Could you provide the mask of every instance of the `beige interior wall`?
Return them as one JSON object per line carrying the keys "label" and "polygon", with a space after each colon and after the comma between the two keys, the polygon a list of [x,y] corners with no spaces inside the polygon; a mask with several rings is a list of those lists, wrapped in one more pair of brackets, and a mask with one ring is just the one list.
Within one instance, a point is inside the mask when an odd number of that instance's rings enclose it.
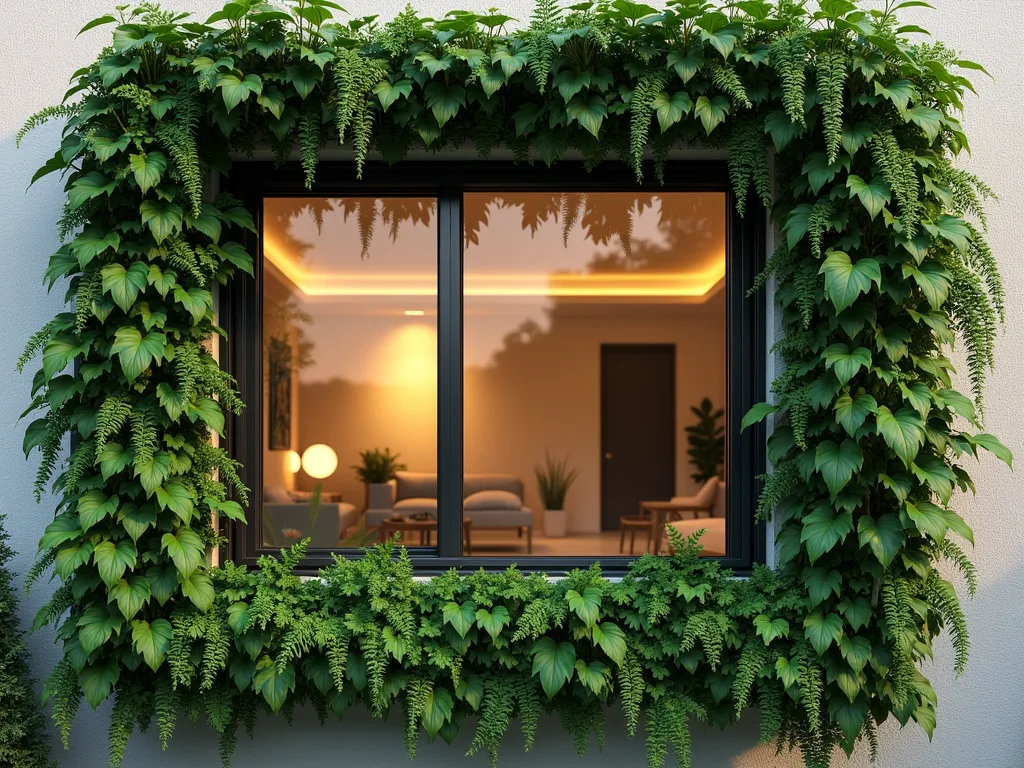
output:
{"label": "beige interior wall", "polygon": [[[533,477],[534,466],[543,460],[545,448],[556,457],[568,455],[580,474],[567,499],[570,531],[593,532],[600,530],[600,348],[603,343],[668,343],[676,346],[677,384],[676,423],[677,444],[676,459],[677,494],[694,492],[683,427],[695,420],[689,409],[707,395],[719,407],[725,400],[724,298],[720,290],[704,304],[622,305],[562,302],[549,315],[546,324],[515,343],[508,342],[486,365],[468,367],[465,383],[465,469],[471,473],[499,472],[518,475],[525,483],[527,504],[537,512],[542,508]],[[436,471],[436,382],[428,369],[419,377],[401,377],[386,384],[332,380],[299,385],[297,399],[301,404],[296,425],[300,449],[318,441],[332,446],[339,454],[339,470],[324,482],[325,490],[341,492],[345,500],[362,507],[363,489],[350,468],[363,448],[388,448],[401,454],[402,461],[413,471]],[[372,326],[381,346],[387,348],[395,337],[413,332],[407,326],[420,320],[375,318]],[[522,324],[523,314],[513,305],[487,312],[487,323],[513,331]],[[316,354],[346,355],[345,318],[334,318],[334,344]],[[484,323],[470,306],[466,318],[467,348]],[[351,344],[365,343],[365,337],[350,333]],[[298,487],[310,487],[312,481],[300,474]],[[332,318],[313,316],[313,324],[330,322]]]}

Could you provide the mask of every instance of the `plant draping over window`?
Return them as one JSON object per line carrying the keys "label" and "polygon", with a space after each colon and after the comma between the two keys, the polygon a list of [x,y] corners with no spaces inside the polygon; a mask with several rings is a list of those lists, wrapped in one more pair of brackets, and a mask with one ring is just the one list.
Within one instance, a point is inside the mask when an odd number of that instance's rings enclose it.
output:
{"label": "plant draping over window", "polygon": [[[972,531],[948,505],[955,490],[973,487],[963,463],[984,448],[1009,463],[1010,453],[981,427],[981,390],[1002,313],[1002,285],[984,237],[986,186],[951,161],[968,143],[956,118],[972,65],[942,45],[907,41],[920,30],[896,20],[903,1],[865,12],[846,0],[822,0],[814,12],[795,0],[744,0],[719,8],[700,0],[676,0],[664,11],[623,0],[561,8],[542,0],[529,23],[459,11],[431,21],[408,9],[386,24],[367,18],[338,23],[328,0],[302,0],[286,7],[230,2],[203,25],[146,4],[86,25],[116,24],[111,48],[75,75],[65,103],[31,118],[27,128],[54,117],[67,119],[60,149],[38,174],[66,173],[68,203],[45,279],[65,285],[71,306],[32,337],[21,365],[41,351],[24,449],[40,453],[39,490],[57,473],[63,438],[72,430],[78,443],[52,485],[59,501],[32,576],[54,569],[61,583],[36,625],[56,624],[65,654],[46,686],[65,740],[81,696],[93,707],[112,695],[111,762],[118,765],[132,730],[155,719],[165,743],[180,709],[209,718],[228,762],[237,730],[264,709],[287,714],[305,702],[325,716],[361,701],[379,715],[403,705],[412,752],[421,729],[449,740],[471,715],[480,716],[470,749],[495,751],[511,717],[520,718],[528,747],[541,710],[557,710],[581,750],[609,701],[623,706],[631,733],[645,711],[648,763],[661,766],[669,743],[689,765],[689,717],[729,724],[749,705],[760,707],[763,738],[801,749],[807,766],[826,766],[836,744],[848,751],[889,716],[934,728],[936,695],[918,667],[941,629],[952,632],[957,672],[966,663],[967,635],[958,597],[935,563],[952,560],[973,592],[976,576],[961,546]],[[321,146],[340,139],[352,145],[357,175],[373,151],[394,162],[416,147],[506,148],[519,162],[553,162],[572,148],[591,166],[613,159],[659,175],[671,150],[681,144],[725,147],[741,209],[749,186],[773,211],[782,236],[762,282],[772,277],[786,328],[776,347],[787,367],[773,386],[774,404],[755,407],[747,421],[775,414],[760,516],[774,515],[780,566],[737,581],[675,538],[675,557],[640,559],[622,583],[604,581],[596,568],[555,583],[514,571],[413,582],[408,561],[384,546],[357,562],[340,561],[311,583],[290,574],[302,548],[253,570],[208,567],[205,552],[219,543],[210,516],[243,517],[235,463],[209,439],[242,404],[204,344],[215,332],[212,287],[252,268],[251,256],[231,237],[252,218],[230,198],[204,198],[209,173],[228,170],[230,153],[269,144],[283,160],[297,147],[310,184]],[[966,348],[972,397],[955,391],[945,350],[958,336]]]}

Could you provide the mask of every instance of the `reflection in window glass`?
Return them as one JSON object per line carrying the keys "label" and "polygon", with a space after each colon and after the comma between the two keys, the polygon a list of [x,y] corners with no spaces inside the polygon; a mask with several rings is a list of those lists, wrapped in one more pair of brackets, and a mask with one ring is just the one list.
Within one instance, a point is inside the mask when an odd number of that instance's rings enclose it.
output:
{"label": "reflection in window glass", "polygon": [[[431,198],[269,198],[264,200],[263,259],[263,360],[264,384],[262,545],[277,547],[311,536],[313,547],[336,547],[344,543],[361,543],[358,531],[395,516],[393,470],[402,463],[423,473],[436,473],[437,425],[437,244],[435,204]],[[410,516],[433,518],[432,500],[425,495],[404,508]],[[322,502],[316,508],[309,497],[319,488]],[[387,461],[387,452],[400,454],[397,461]],[[365,476],[353,467],[365,467]]]}
{"label": "reflection in window glass", "polygon": [[687,534],[703,528],[705,555],[725,555],[725,408],[726,404],[725,195],[720,193],[480,194],[465,194],[464,318],[464,516],[472,537],[466,555],[602,556],[668,549],[657,523],[668,522]]}

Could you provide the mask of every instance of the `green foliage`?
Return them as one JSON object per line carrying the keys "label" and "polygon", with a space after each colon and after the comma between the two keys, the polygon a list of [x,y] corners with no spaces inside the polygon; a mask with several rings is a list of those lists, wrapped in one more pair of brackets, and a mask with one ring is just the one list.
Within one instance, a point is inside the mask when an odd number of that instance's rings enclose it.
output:
{"label": "green foliage", "polygon": [[376,449],[368,449],[360,452],[361,464],[352,466],[358,479],[365,484],[377,484],[386,483],[395,478],[396,472],[406,470],[406,465],[398,461],[400,454],[392,454],[387,446],[383,451]]}
{"label": "green foliage", "polygon": [[[630,734],[645,717],[648,765],[661,766],[670,748],[688,766],[691,717],[725,726],[753,703],[761,709],[762,737],[802,751],[806,766],[827,766],[837,745],[849,753],[859,738],[875,748],[875,725],[889,715],[933,729],[936,696],[918,667],[943,629],[953,637],[956,671],[964,668],[969,640],[957,595],[933,565],[948,559],[974,591],[978,577],[958,541],[973,543],[970,528],[950,507],[954,491],[974,489],[966,465],[983,449],[1010,464],[1010,451],[981,428],[982,394],[1006,300],[983,217],[992,190],[953,162],[967,144],[958,115],[970,68],[944,46],[908,43],[893,6],[868,10],[847,2],[682,2],[663,12],[630,1],[572,6],[541,0],[527,25],[506,32],[504,15],[455,12],[435,21],[408,9],[389,22],[336,19],[334,2],[307,0],[277,9],[243,0],[196,24],[146,3],[86,25],[114,24],[113,44],[74,76],[68,104],[33,115],[19,135],[50,118],[67,119],[60,149],[35,176],[65,173],[68,198],[44,280],[64,284],[75,311],[61,313],[30,339],[18,368],[42,356],[32,387],[24,450],[39,453],[38,495],[51,483],[58,500],[29,581],[52,569],[61,583],[35,625],[55,624],[65,652],[45,687],[65,742],[81,698],[94,707],[112,696],[111,763],[118,764],[133,730],[154,721],[165,744],[180,711],[208,717],[227,763],[240,725],[251,733],[258,712],[285,713],[307,702],[324,717],[360,703],[380,717],[401,705],[411,753],[421,732],[449,740],[470,720],[477,722],[470,752],[487,751],[493,763],[512,719],[519,719],[528,748],[542,710],[557,710],[578,749],[603,732],[601,707],[621,704]],[[296,577],[302,545],[251,570],[209,566],[205,553],[221,542],[213,517],[243,518],[248,499],[235,462],[211,439],[243,405],[206,344],[215,335],[213,290],[254,266],[238,239],[253,219],[235,200],[205,196],[208,175],[227,170],[232,156],[269,146],[282,161],[296,149],[310,187],[322,146],[349,143],[357,178],[372,152],[393,163],[415,149],[506,148],[518,162],[554,162],[574,151],[589,169],[612,160],[663,180],[669,154],[680,146],[726,149],[738,209],[744,212],[750,188],[772,212],[781,240],[754,289],[773,283],[783,334],[775,348],[784,364],[767,403],[750,411],[744,427],[774,413],[758,517],[774,516],[779,568],[736,581],[670,527],[674,556],[639,559],[621,582],[606,581],[595,567],[555,582],[514,570],[415,581],[408,557],[386,545],[324,569],[320,581]],[[545,505],[559,509],[575,472],[549,458],[540,476]],[[946,350],[959,337],[967,350],[970,398],[958,393]],[[70,431],[76,446],[66,466],[57,466]],[[377,478],[390,479],[396,457],[385,454]],[[565,202],[565,223],[586,214]],[[360,230],[366,250],[376,211]]]}
{"label": "green foliage", "polygon": [[703,483],[712,478],[721,476],[725,449],[725,427],[720,422],[724,415],[724,409],[714,409],[710,398],[704,398],[698,406],[691,406],[691,411],[697,418],[697,423],[684,427],[689,445],[687,453],[696,471],[690,476],[697,483]]}
{"label": "green foliage", "polygon": [[0,764],[29,768],[51,768],[54,764],[50,757],[44,717],[39,707],[20,627],[17,597],[12,583],[13,578],[8,566],[14,555],[8,544],[9,537],[4,527],[5,516],[0,516]]}
{"label": "green foliage", "polygon": [[559,510],[564,509],[565,498],[570,488],[578,475],[578,470],[574,468],[570,469],[568,465],[569,457],[559,460],[554,460],[546,450],[545,453],[545,465],[535,467],[535,476],[537,483],[538,491],[545,509],[552,510]]}

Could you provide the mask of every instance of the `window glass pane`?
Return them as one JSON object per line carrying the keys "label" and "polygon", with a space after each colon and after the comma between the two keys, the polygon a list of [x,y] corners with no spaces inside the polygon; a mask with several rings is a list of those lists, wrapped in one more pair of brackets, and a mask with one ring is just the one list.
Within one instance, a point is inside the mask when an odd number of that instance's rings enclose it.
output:
{"label": "window glass pane", "polygon": [[[281,546],[309,536],[315,548],[365,543],[364,529],[394,515],[392,474],[379,454],[369,457],[369,486],[353,466],[363,464],[363,451],[397,452],[399,463],[431,476],[436,472],[437,434],[437,244],[435,200],[426,198],[305,198],[265,198],[263,241],[263,364],[264,380],[262,546]],[[409,511],[433,518],[429,488],[421,488],[420,501],[405,505]],[[310,495],[319,488],[323,494],[318,510],[310,504]],[[419,531],[405,533],[407,543],[420,543]]]}
{"label": "window glass pane", "polygon": [[[470,555],[603,556],[644,552],[655,547],[657,521],[671,522],[685,534],[704,528],[705,555],[725,555],[726,325],[726,199],[723,193],[530,193],[465,195],[464,321],[464,491]],[[558,475],[572,477],[567,493],[559,493]],[[548,478],[549,491],[543,493],[537,470]]]}

